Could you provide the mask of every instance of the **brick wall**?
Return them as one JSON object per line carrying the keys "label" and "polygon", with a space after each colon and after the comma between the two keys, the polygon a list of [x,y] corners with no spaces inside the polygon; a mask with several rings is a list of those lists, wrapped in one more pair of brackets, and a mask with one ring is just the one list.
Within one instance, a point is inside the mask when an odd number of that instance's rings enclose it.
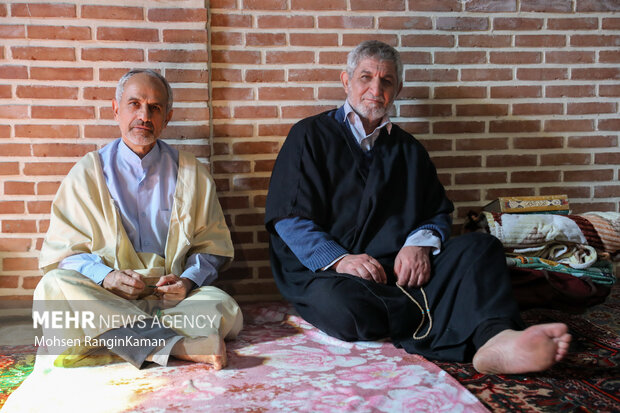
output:
{"label": "brick wall", "polygon": [[80,156],[118,136],[109,104],[119,74],[132,67],[155,67],[170,79],[176,94],[175,117],[164,135],[171,143],[191,150],[211,166],[236,245],[236,261],[219,284],[240,299],[272,298],[278,296],[269,271],[266,235],[262,225],[266,192],[273,161],[290,126],[300,118],[340,105],[344,97],[338,78],[348,51],[363,39],[378,38],[399,48],[405,63],[405,86],[395,106],[394,120],[421,140],[430,152],[456,208],[455,221],[460,224],[465,213],[501,195],[568,194],[575,213],[591,210],[619,211],[620,192],[619,175],[620,18],[614,15],[620,4],[612,0],[294,0],[134,1],[128,8],[119,0],[97,1],[0,3],[0,225],[0,295],[30,296],[37,281],[36,257],[47,223],[50,202],[63,175]]}

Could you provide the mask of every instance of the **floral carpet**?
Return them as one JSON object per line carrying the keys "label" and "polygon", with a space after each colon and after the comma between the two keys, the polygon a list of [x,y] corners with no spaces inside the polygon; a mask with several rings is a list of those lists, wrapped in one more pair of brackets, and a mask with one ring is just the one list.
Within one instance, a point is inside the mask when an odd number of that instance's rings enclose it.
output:
{"label": "floral carpet", "polygon": [[228,343],[229,366],[217,372],[203,365],[174,361],[167,367],[154,366],[139,370],[124,362],[95,367],[61,368],[53,366],[53,356],[37,356],[34,371],[6,401],[2,412],[26,412],[55,411],[124,412],[196,411],[223,412],[248,411],[275,412],[402,412],[406,411],[437,412],[487,412],[484,406],[461,384],[434,364],[419,356],[410,355],[388,343],[368,342],[347,343],[329,337],[290,313],[290,306],[281,304],[253,304],[244,306],[246,325],[238,339]]}

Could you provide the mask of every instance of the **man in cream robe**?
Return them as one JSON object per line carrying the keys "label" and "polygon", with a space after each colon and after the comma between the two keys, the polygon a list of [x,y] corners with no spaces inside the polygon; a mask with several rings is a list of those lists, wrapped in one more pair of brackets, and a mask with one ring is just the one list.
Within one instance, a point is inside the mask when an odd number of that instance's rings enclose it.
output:
{"label": "man in cream robe", "polygon": [[[113,344],[108,349],[140,368],[146,359],[165,365],[170,355],[183,359],[213,364],[218,369],[226,364],[224,338],[234,338],[242,327],[242,315],[236,302],[220,289],[206,285],[198,285],[182,278],[189,257],[196,255],[218,257],[223,263],[233,258],[233,248],[229,231],[216,195],[215,186],[205,167],[191,154],[178,150],[178,165],[169,220],[163,256],[152,252],[139,252],[128,235],[117,199],[113,199],[101,161],[100,154],[106,148],[88,154],[75,165],[63,181],[53,202],[49,228],[42,246],[39,265],[45,274],[35,291],[35,311],[69,311],[72,315],[88,312],[95,314],[95,322],[73,322],[56,329],[43,327],[46,338],[64,338],[61,346],[50,345],[52,354],[64,354],[56,360],[58,365],[71,365],[98,347],[88,345],[86,338],[102,338]],[[137,70],[128,73],[121,80],[113,106],[123,137],[109,145],[108,151],[117,151],[123,145],[142,158],[154,148],[172,153],[174,149],[156,140],[171,116],[171,91],[165,79],[155,72]],[[112,270],[100,284],[63,264],[63,260],[81,254],[95,257]],[[132,276],[121,275],[133,283],[132,293],[117,292],[107,277],[122,271]],[[139,347],[122,344],[139,338],[154,344]],[[125,88],[131,92],[129,97],[122,96]],[[138,293],[143,300],[131,300]],[[194,289],[183,289],[183,285],[192,285]],[[137,273],[148,277],[141,280]]]}

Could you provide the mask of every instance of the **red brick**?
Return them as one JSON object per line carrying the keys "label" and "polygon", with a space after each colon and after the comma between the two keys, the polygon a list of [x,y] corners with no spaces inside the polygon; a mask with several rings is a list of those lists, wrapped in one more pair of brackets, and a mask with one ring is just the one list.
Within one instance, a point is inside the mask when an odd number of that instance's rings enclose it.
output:
{"label": "red brick", "polygon": [[32,214],[46,214],[50,213],[51,209],[52,202],[50,201],[28,201],[27,205],[28,209],[28,212]]}
{"label": "red brick", "polygon": [[89,61],[144,61],[144,51],[141,49],[129,49],[125,48],[121,49],[113,48],[84,48],[81,52],[81,56],[82,60]]}
{"label": "red brick", "polygon": [[31,148],[30,144],[0,144],[0,154],[3,156],[21,157],[26,156],[26,157],[31,155]]}
{"label": "red brick", "polygon": [[[249,200],[247,196],[238,196],[236,197],[219,197],[220,204],[221,204],[223,209],[227,211],[237,209],[245,209],[250,207]],[[252,242],[252,238],[243,240],[247,242]],[[236,242],[240,242],[242,240],[237,237]]]}
{"label": "red brick", "polygon": [[94,107],[90,106],[78,106],[74,107],[64,106],[32,106],[31,108],[32,118],[37,119],[94,119],[95,116]]}
{"label": "red brick", "polygon": [[11,127],[8,125],[4,125],[0,124],[0,138],[4,139],[6,138],[10,138],[11,136]]}
{"label": "red brick", "polygon": [[432,138],[430,139],[419,139],[420,142],[425,148],[428,152],[433,152],[452,151],[452,139],[440,139]]}
{"label": "red brick", "polygon": [[546,97],[595,97],[595,85],[573,85],[565,86],[547,86],[545,91]]}
{"label": "red brick", "polygon": [[617,104],[614,102],[588,102],[570,103],[570,101],[567,105],[567,114],[590,114],[609,113],[613,113],[617,112]]}
{"label": "red brick", "polygon": [[544,19],[532,18],[519,18],[512,17],[508,18],[494,18],[493,23],[493,30],[507,30],[511,31],[528,30],[526,31],[535,30],[539,30],[543,28],[544,23]]}
{"label": "red brick", "polygon": [[402,35],[401,37],[402,47],[454,47],[456,43],[454,35],[419,35]]}
{"label": "red brick", "polygon": [[422,30],[427,30],[432,29],[432,20],[428,17],[423,17],[408,16],[404,17],[378,17],[378,28],[381,30],[409,30],[413,29]]}
{"label": "red brick", "polygon": [[489,19],[482,17],[437,17],[436,24],[436,29],[439,30],[464,31],[486,31],[489,27]]}
{"label": "red brick", "polygon": [[79,144],[56,143],[52,144],[33,144],[33,150],[34,156],[41,157],[79,157],[83,156],[87,153],[97,149],[96,145],[92,144]]}
{"label": "red brick", "polygon": [[468,151],[473,150],[477,151],[482,150],[497,150],[508,149],[508,138],[459,138],[455,140],[456,144],[456,151]]}
{"label": "red brick", "polygon": [[570,45],[576,47],[617,47],[620,43],[620,36],[582,35],[574,34],[570,36]]}
{"label": "red brick", "polygon": [[620,68],[573,68],[571,74],[571,79],[596,80],[605,80],[620,79]]}
{"label": "red brick", "polygon": [[486,184],[490,184],[507,183],[507,172],[467,172],[465,173],[459,173],[455,175],[455,183],[458,185],[467,185]]}
{"label": "red brick", "polygon": [[233,153],[238,155],[257,154],[261,154],[278,153],[280,146],[277,142],[261,141],[257,142],[241,142],[232,144]]}
{"label": "red brick", "polygon": [[598,165],[615,165],[620,164],[620,153],[598,153],[596,154],[595,155],[595,164]]}
{"label": "red brick", "polygon": [[514,65],[525,64],[542,63],[542,53],[538,52],[491,52],[490,55],[489,62],[495,64],[507,64]]}
{"label": "red brick", "polygon": [[287,0],[244,0],[243,5],[243,9],[252,10],[287,10]]}
{"label": "red brick", "polygon": [[590,119],[549,119],[545,121],[544,130],[552,132],[561,132],[568,131],[566,132],[581,131],[594,131],[594,121]]}
{"label": "red brick", "polygon": [[[401,52],[401,60],[403,64],[422,65],[428,65],[432,63],[432,54],[428,52]],[[346,63],[346,58],[341,61]]]}
{"label": "red brick", "polygon": [[108,138],[118,136],[120,136],[120,131],[118,126],[94,125],[84,125],[84,138]]}
{"label": "red brick", "polygon": [[602,21],[602,28],[606,30],[616,30],[620,29],[620,18],[603,18]]}
{"label": "red brick", "polygon": [[405,0],[357,0],[351,3],[351,10],[355,11],[364,10],[393,11],[405,11]]}
{"label": "red brick", "polygon": [[540,157],[541,165],[545,166],[554,165],[586,165],[590,164],[591,160],[590,154],[578,153],[561,153],[559,154],[541,154]]}
{"label": "red brick", "polygon": [[518,68],[517,71],[517,79],[522,80],[532,80],[536,81],[553,80],[560,80],[568,78],[568,69],[562,68]]}
{"label": "red brick", "polygon": [[8,15],[7,6],[4,4],[0,4],[0,17],[6,17]]}
{"label": "red brick", "polygon": [[221,100],[252,100],[254,97],[253,93],[253,89],[247,88],[233,88],[217,87],[213,89],[213,93],[212,97],[214,101]]}
{"label": "red brick", "polygon": [[31,39],[60,40],[70,40],[74,41],[85,40],[92,40],[92,35],[90,27],[74,26],[33,26],[29,25],[27,28],[27,37]]}
{"label": "red brick", "polygon": [[35,289],[42,277],[43,276],[24,276],[23,279],[22,288],[27,289]]}
{"label": "red brick", "polygon": [[310,63],[314,63],[314,52],[308,51],[266,51],[266,64],[289,64]]}
{"label": "red brick", "polygon": [[77,99],[78,95],[78,87],[72,87],[50,86],[36,85],[18,85],[16,89],[16,96],[20,98],[29,99]]}
{"label": "red brick", "polygon": [[513,186],[508,187],[510,188],[494,188],[486,190],[485,200],[489,201],[493,201],[499,197],[514,196],[534,196],[535,194],[534,189],[530,187],[526,188],[517,188]]}
{"label": "red brick", "polygon": [[282,46],[286,46],[286,35],[283,33],[246,33],[246,45],[249,46],[271,47]]}
{"label": "red brick", "polygon": [[581,148],[595,148],[616,147],[618,143],[617,137],[612,135],[606,136],[570,136],[568,139],[568,147]]}
{"label": "red brick", "polygon": [[25,213],[25,205],[23,201],[0,201],[0,214],[21,214]]}
{"label": "red brick", "polygon": [[18,286],[19,276],[15,276],[3,274],[0,278],[0,288],[18,288]]}
{"label": "red brick", "polygon": [[467,64],[486,63],[486,52],[434,52],[435,59],[434,63],[439,64]]}
{"label": "red brick", "polygon": [[417,81],[434,82],[454,81],[458,80],[458,71],[455,69],[410,69],[405,71],[405,75],[404,77],[406,81],[410,81],[417,82]]}
{"label": "red brick", "polygon": [[211,9],[235,9],[237,8],[236,1],[237,0],[211,0],[209,4]]}
{"label": "red brick", "polygon": [[615,12],[620,11],[620,5],[616,1],[612,0],[600,1],[602,0],[578,0],[576,10],[578,12],[605,12],[610,11]]}
{"label": "red brick", "polygon": [[446,190],[446,194],[451,201],[456,202],[471,202],[480,200],[480,189],[467,189],[465,190]]}
{"label": "red brick", "polygon": [[212,68],[212,81],[217,82],[215,81],[236,82],[242,82],[242,71],[238,69],[232,69]]}
{"label": "red brick", "polygon": [[309,46],[313,47],[328,46],[338,46],[338,35],[335,33],[290,33],[290,40],[291,46]]}
{"label": "red brick", "polygon": [[441,12],[458,11],[462,11],[461,3],[457,0],[408,0],[409,11],[425,11],[434,12],[432,11]]}
{"label": "red brick", "polygon": [[292,126],[289,122],[284,124],[259,124],[259,131],[258,136],[286,136],[290,130]]}
{"label": "red brick", "polygon": [[125,20],[144,20],[144,15],[143,8],[139,7],[104,6],[90,5],[84,5],[81,9],[81,17],[89,19],[102,19]]}
{"label": "red brick", "polygon": [[255,164],[254,169],[255,172],[272,172],[274,164],[275,164],[275,160],[256,160],[254,164]]}
{"label": "red brick", "polygon": [[559,114],[563,114],[564,109],[562,103],[526,103],[522,104],[513,104],[513,115],[542,115]]}
{"label": "red brick", "polygon": [[399,109],[400,110],[399,115],[402,117],[443,117],[452,115],[452,106],[447,104],[445,105],[436,105],[426,104],[414,105],[410,105],[402,104]]}
{"label": "red brick", "polygon": [[531,166],[537,166],[537,159],[536,155],[488,155],[486,158],[486,167],[508,167]]}
{"label": "red brick", "polygon": [[517,11],[517,5],[516,0],[473,0],[465,3],[465,10],[469,12],[510,12]]}
{"label": "red brick", "polygon": [[[291,0],[291,9],[294,10],[346,10],[347,8],[346,0]],[[262,0],[263,2],[266,0]]]}
{"label": "red brick", "polygon": [[486,98],[486,87],[470,86],[438,86],[434,88],[434,99],[465,99]]}
{"label": "red brick", "polygon": [[38,232],[41,233],[46,233],[49,228],[49,220],[39,220],[38,223]]}
{"label": "red brick", "polygon": [[599,85],[599,95],[602,97],[616,97],[620,96],[620,85]]}
{"label": "red brick", "polygon": [[39,195],[52,195],[56,194],[57,191],[60,184],[60,182],[38,182],[36,185],[36,194]]}
{"label": "red brick", "polygon": [[148,10],[147,16],[149,21],[166,22],[207,22],[207,10],[204,8],[183,8],[178,6],[174,8],[152,8]]}
{"label": "red brick", "polygon": [[461,47],[470,47],[491,48],[510,47],[512,44],[512,39],[510,35],[459,35],[458,40],[458,45]]}
{"label": "red brick", "polygon": [[[340,65],[340,66],[344,65],[347,60],[347,52],[319,52],[319,63],[326,65]],[[401,61],[402,59],[402,53],[401,55]],[[312,60],[309,61],[312,63]]]}
{"label": "red brick", "polygon": [[318,16],[318,27],[321,29],[342,29],[340,30],[354,29],[358,30],[363,29],[374,29],[374,21],[372,16],[348,16]]}
{"label": "red brick", "polygon": [[456,121],[443,121],[439,122],[435,122],[433,125],[433,133],[441,133],[445,134],[452,133],[479,133],[484,132],[485,128],[484,122],[470,121],[454,122]]}
{"label": "red brick", "polygon": [[409,133],[413,135],[422,134],[428,134],[430,130],[430,126],[429,122],[399,122],[399,126],[404,130]]}
{"label": "red brick", "polygon": [[207,125],[176,126],[174,125],[166,128],[162,134],[161,139],[208,139],[209,135],[209,129]]}
{"label": "red brick", "polygon": [[36,163],[26,163],[24,167],[24,175],[66,175],[69,171],[73,165],[73,163],[57,162],[38,162]]}
{"label": "red brick", "polygon": [[206,62],[208,59],[207,50],[167,50],[169,49],[161,50],[152,49],[148,51],[148,60],[158,62],[176,62],[180,63],[191,62]]}
{"label": "red brick", "polygon": [[30,67],[30,78],[37,80],[68,80],[77,81],[81,80],[88,81],[93,80],[93,68],[71,68],[67,67],[63,68],[55,67]]}
{"label": "red brick", "polygon": [[285,74],[284,70],[247,70],[245,76],[246,82],[284,82],[285,78]]}
{"label": "red brick", "polygon": [[[28,238],[0,238],[0,251],[7,252],[25,252],[29,250],[33,241]],[[1,279],[5,277],[0,277]]]}
{"label": "red brick", "polygon": [[282,106],[282,119],[300,119],[315,115],[328,110],[335,109],[335,106],[327,105],[320,106],[316,105],[311,105],[307,106],[292,106],[294,107],[286,106]]}
{"label": "red brick", "polygon": [[540,121],[536,120],[499,120],[495,121],[490,121],[489,128],[489,132],[498,132],[502,133],[507,132],[536,132],[541,130],[541,125]]}
{"label": "red brick", "polygon": [[3,99],[9,99],[13,96],[12,95],[11,85],[0,85],[0,98]]}
{"label": "red brick", "polygon": [[219,137],[247,137],[253,135],[253,125],[226,124],[214,125],[214,136]]}
{"label": "red brick", "polygon": [[39,4],[30,2],[28,3],[15,3],[11,4],[11,16],[16,17],[25,17],[29,18],[40,17],[76,17],[76,5],[64,4],[41,3]]}
{"label": "red brick", "polygon": [[170,82],[193,83],[208,83],[208,70],[173,69],[166,69],[166,77]]}
{"label": "red brick", "polygon": [[545,53],[546,57],[546,62],[549,63],[594,63],[596,55],[594,51],[549,51]]}
{"label": "red brick", "polygon": [[292,28],[300,29],[303,28],[314,28],[314,18],[311,16],[290,16],[292,15],[278,16],[257,16],[257,24],[259,28],[271,28],[275,29]]}
{"label": "red brick", "polygon": [[594,30],[598,29],[598,18],[580,17],[582,18],[563,18],[559,19],[549,18],[547,21],[547,28],[550,30],[561,30],[565,31],[586,30]]}
{"label": "red brick", "polygon": [[[174,88],[174,101],[191,102],[207,102],[209,99],[208,90],[205,88]],[[173,116],[173,120],[177,120],[175,116]],[[176,114],[177,109],[175,109],[175,114]]]}
{"label": "red brick", "polygon": [[456,105],[456,112],[457,116],[503,116],[508,115],[508,104],[468,104],[466,105]]}
{"label": "red brick", "polygon": [[288,76],[288,82],[294,82],[298,81],[301,82],[315,82],[334,81],[338,81],[340,77],[341,69],[289,69]]}
{"label": "red brick", "polygon": [[268,177],[237,177],[233,179],[233,185],[236,190],[264,190],[268,189],[269,181]]}
{"label": "red brick", "polygon": [[[19,164],[16,162],[0,162],[0,175],[15,175],[19,174]],[[6,190],[7,187],[8,181],[5,185],[5,194],[8,194],[7,189]]]}
{"label": "red brick", "polygon": [[15,258],[4,258],[2,261],[2,270],[5,271],[36,270],[40,269],[39,268],[39,259],[35,258],[17,257]]}
{"label": "red brick", "polygon": [[214,173],[223,174],[246,173],[251,172],[251,166],[249,161],[214,161],[213,163]]}
{"label": "red brick", "polygon": [[563,148],[563,137],[558,137],[547,136],[545,137],[522,137],[514,138],[513,143],[515,149],[538,149]]}
{"label": "red brick", "polygon": [[209,112],[208,108],[204,107],[205,108],[178,108],[174,109],[174,113],[173,120],[178,121],[204,121],[209,119]]}
{"label": "red brick", "polygon": [[599,62],[604,63],[620,63],[620,51],[616,50],[612,50],[614,51],[600,51],[599,54]]}
{"label": "red brick", "polygon": [[564,171],[564,182],[581,182],[604,181],[611,181],[614,176],[614,169],[609,169],[587,170],[579,169],[581,170],[568,171]]}
{"label": "red brick", "polygon": [[211,35],[211,44],[217,46],[239,46],[243,45],[243,34],[239,32],[225,31],[213,31]]}
{"label": "red brick", "polygon": [[414,87],[403,87],[398,97],[400,99],[423,99],[429,97],[429,87],[423,86],[418,86]]}
{"label": "red brick", "polygon": [[219,50],[212,50],[212,62],[215,63],[240,64],[259,64],[261,61],[260,52],[255,51]]}
{"label": "red brick", "polygon": [[556,12],[560,13],[564,12],[569,13],[572,11],[572,0],[521,0],[521,12]]}
{"label": "red brick", "polygon": [[568,195],[569,199],[578,198],[590,198],[590,188],[588,187],[576,186],[578,187],[568,186],[563,186],[561,187],[543,187],[539,189],[541,195],[553,195],[561,193]]}
{"label": "red brick", "polygon": [[35,189],[35,184],[32,182],[7,181],[4,184],[4,195],[31,195],[35,194],[34,187]]}
{"label": "red brick", "polygon": [[252,214],[240,214],[235,217],[235,226],[263,226],[265,214],[255,213]]}
{"label": "red brick", "polygon": [[598,122],[598,130],[605,131],[620,131],[620,119],[599,119]]}
{"label": "red brick", "polygon": [[482,156],[467,156],[459,155],[457,156],[435,156],[432,158],[435,165],[438,169],[461,168],[474,167],[480,167],[482,164]]}
{"label": "red brick", "polygon": [[0,25],[0,38],[25,38],[26,34],[25,25]]}
{"label": "red brick", "polygon": [[36,229],[36,220],[8,220],[6,219],[2,221],[2,232],[7,233],[33,233],[37,232]]}
{"label": "red brick", "polygon": [[557,182],[561,181],[561,171],[557,170],[545,171],[541,171],[538,170],[534,171],[524,171],[512,172],[510,175],[510,182],[515,183],[529,183],[552,182]]}
{"label": "red brick", "polygon": [[123,27],[98,27],[97,32],[96,39],[100,41],[120,41],[143,42],[156,42],[160,41],[159,37],[158,30],[154,29]]}
{"label": "red brick", "polygon": [[461,80],[466,81],[493,81],[512,80],[512,69],[461,69]]}
{"label": "red brick", "polygon": [[28,79],[28,70],[26,66],[12,65],[0,65],[0,78],[7,79]]}
{"label": "red brick", "polygon": [[28,118],[28,105],[0,105],[0,118],[7,119],[21,119]]}
{"label": "red brick", "polygon": [[385,43],[395,47],[398,45],[398,36],[390,34],[348,34],[344,33],[342,37],[343,37],[342,44],[344,46],[353,47],[357,46],[361,42],[369,40],[377,40]]}
{"label": "red brick", "polygon": [[115,96],[115,88],[107,87],[85,87],[83,93],[84,99],[91,100],[101,100],[108,101],[112,100]]}
{"label": "red brick", "polygon": [[[248,28],[252,27],[252,15],[246,14],[213,13],[211,16],[211,27],[221,27],[232,28],[237,27],[244,28]],[[260,23],[262,16],[258,16],[258,20]],[[270,16],[263,16],[265,17],[269,18]],[[259,27],[264,27],[259,24]]]}
{"label": "red brick", "polygon": [[261,100],[313,100],[313,89],[309,87],[261,87],[259,90],[259,94],[258,98]]}

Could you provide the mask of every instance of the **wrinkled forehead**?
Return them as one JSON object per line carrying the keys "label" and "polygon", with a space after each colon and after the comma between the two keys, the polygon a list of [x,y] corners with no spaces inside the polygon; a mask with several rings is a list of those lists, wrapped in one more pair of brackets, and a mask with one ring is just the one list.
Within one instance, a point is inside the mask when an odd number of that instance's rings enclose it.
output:
{"label": "wrinkled forehead", "polygon": [[167,91],[165,85],[157,78],[144,73],[139,73],[128,79],[123,90],[123,94],[122,99],[141,98],[148,98],[165,104],[167,100]]}
{"label": "wrinkled forehead", "polygon": [[363,57],[359,62],[355,69],[354,73],[358,74],[363,72],[367,72],[373,74],[377,74],[382,77],[392,77],[396,80],[397,76],[396,66],[394,62],[390,60],[383,60],[376,57]]}

